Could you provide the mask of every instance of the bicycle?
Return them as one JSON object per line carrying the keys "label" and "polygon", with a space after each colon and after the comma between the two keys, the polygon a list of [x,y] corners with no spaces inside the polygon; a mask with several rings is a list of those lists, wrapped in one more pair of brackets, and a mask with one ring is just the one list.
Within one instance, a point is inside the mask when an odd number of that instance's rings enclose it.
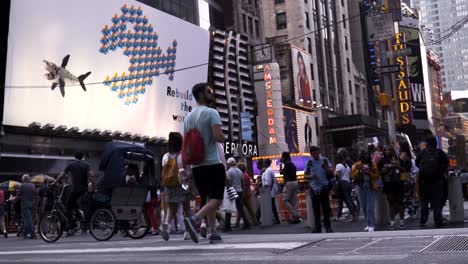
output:
{"label": "bicycle", "polygon": [[[39,222],[38,229],[41,239],[48,243],[52,243],[57,241],[63,234],[64,231],[69,231],[73,234],[78,228],[69,229],[71,223],[68,219],[67,214],[67,209],[62,200],[64,194],[67,187],[71,185],[62,185],[60,192],[56,187],[51,187],[53,192],[56,197],[53,202],[52,209],[48,212],[46,212]],[[72,223],[79,223],[76,225],[78,227],[81,221],[84,217],[83,213],[78,210],[75,210],[72,215]]]}

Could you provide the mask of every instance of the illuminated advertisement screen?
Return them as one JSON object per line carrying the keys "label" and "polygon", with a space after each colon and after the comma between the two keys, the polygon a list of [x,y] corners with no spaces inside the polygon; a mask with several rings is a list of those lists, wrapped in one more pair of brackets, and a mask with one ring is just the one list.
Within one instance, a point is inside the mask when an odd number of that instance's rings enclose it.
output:
{"label": "illuminated advertisement screen", "polygon": [[4,125],[27,126],[33,122],[76,127],[80,130],[95,129],[128,132],[144,135],[166,137],[170,131],[182,131],[183,118],[197,105],[190,91],[194,84],[207,81],[207,69],[209,46],[209,32],[199,27],[135,1],[111,0],[86,0],[74,1],[52,0],[14,0],[11,4],[5,88]]}
{"label": "illuminated advertisement screen", "polygon": [[291,46],[291,56],[293,69],[293,73],[295,101],[296,104],[308,108],[312,108],[313,104],[312,92],[313,86],[312,88],[311,71],[311,55],[298,49],[297,47]]}
{"label": "illuminated advertisement screen", "polygon": [[[312,157],[309,156],[292,156],[291,159],[294,164],[295,164],[297,172],[300,172],[305,170],[306,165],[307,161]],[[276,174],[279,174],[280,170],[281,160],[280,158],[275,158],[277,159],[272,159],[272,164],[271,166]],[[254,175],[260,175],[260,170],[258,170],[257,166],[258,160],[254,160],[253,163],[253,169]]]}

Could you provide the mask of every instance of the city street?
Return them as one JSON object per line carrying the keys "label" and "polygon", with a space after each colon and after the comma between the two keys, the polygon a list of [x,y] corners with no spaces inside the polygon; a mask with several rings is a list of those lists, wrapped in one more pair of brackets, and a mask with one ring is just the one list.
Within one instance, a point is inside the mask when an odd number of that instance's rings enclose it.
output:
{"label": "city street", "polygon": [[[182,240],[182,236],[173,236],[170,241],[165,242],[158,236],[148,236],[141,240],[133,240],[118,236],[107,242],[98,242],[88,235],[79,235],[72,237],[63,238],[54,244],[46,244],[41,239],[31,240],[25,240],[12,236],[7,239],[0,239],[0,263],[156,263],[309,263],[428,263],[432,264],[441,263],[447,264],[458,263],[467,263],[468,255],[468,229],[464,228],[454,229],[395,231],[387,231],[371,233],[360,232],[323,234],[275,234],[271,235],[247,234],[223,234],[223,243],[213,245],[208,243],[208,239],[201,239],[199,244]],[[464,252],[454,252],[457,248],[445,248],[446,252],[441,252],[439,247],[434,250],[431,248],[444,241],[454,238],[459,241],[451,246],[464,247]]]}

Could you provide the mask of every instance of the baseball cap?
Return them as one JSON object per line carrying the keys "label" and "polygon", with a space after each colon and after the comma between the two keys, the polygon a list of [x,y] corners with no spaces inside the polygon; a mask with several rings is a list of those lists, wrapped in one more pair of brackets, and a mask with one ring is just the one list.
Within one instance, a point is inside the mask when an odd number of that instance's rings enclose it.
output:
{"label": "baseball cap", "polygon": [[232,157],[227,160],[227,164],[231,165],[235,165],[236,163],[236,162],[235,158]]}

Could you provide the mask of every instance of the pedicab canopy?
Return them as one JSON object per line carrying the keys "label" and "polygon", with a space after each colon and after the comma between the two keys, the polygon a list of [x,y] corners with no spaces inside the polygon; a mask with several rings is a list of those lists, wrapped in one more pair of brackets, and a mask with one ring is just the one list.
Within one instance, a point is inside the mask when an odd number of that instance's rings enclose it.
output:
{"label": "pedicab canopy", "polygon": [[154,156],[152,152],[143,146],[125,142],[118,141],[114,141],[106,144],[99,166],[99,170],[103,171],[104,175],[97,180],[97,187],[98,191],[111,192],[114,187],[125,185],[126,173],[125,166],[127,162],[129,162],[137,164],[140,170],[140,174],[137,180],[139,184],[150,186],[156,186],[155,170],[154,165]]}

